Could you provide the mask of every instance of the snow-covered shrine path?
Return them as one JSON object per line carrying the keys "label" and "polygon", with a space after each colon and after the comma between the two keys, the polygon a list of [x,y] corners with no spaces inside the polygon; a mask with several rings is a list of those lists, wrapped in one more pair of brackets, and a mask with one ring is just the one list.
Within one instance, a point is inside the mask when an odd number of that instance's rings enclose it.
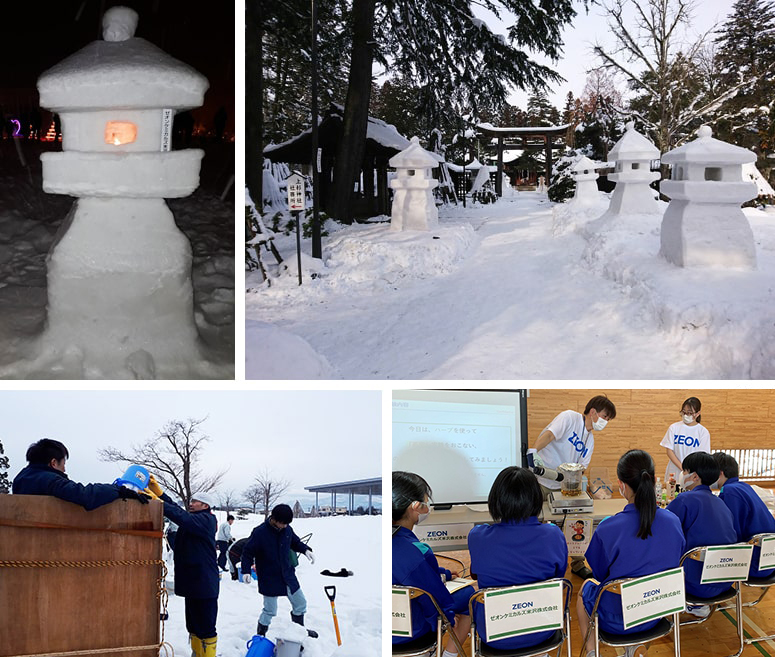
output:
{"label": "snow-covered shrine path", "polygon": [[424,279],[404,278],[383,289],[349,287],[338,292],[316,293],[290,292],[282,298],[261,292],[247,294],[247,316],[303,337],[334,368],[334,375],[346,379],[674,379],[725,378],[709,352],[703,351],[702,335],[687,335],[685,331],[660,329],[654,312],[647,310],[643,301],[628,295],[628,289],[591,272],[581,255],[588,243],[576,232],[553,236],[551,205],[543,194],[522,193],[518,198],[464,212],[462,207],[443,210],[441,224],[464,221],[472,224],[481,243],[450,273]]}

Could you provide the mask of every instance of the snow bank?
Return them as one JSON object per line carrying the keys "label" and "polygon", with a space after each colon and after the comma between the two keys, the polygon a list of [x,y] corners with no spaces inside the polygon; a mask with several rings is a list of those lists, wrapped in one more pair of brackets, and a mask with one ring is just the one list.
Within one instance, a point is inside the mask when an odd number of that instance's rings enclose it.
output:
{"label": "snow bank", "polygon": [[266,323],[248,319],[246,324],[245,339],[253,346],[246,354],[246,379],[287,379],[300,380],[332,378],[333,369],[325,358],[316,353],[306,340],[298,336]]}
{"label": "snow bank", "polygon": [[[267,637],[274,642],[278,637],[290,640],[302,638],[304,657],[377,657],[381,654],[381,516],[343,517],[294,519],[292,527],[299,537],[312,533],[308,543],[313,550],[316,560],[314,565],[302,556],[296,573],[308,604],[304,625],[319,632],[319,639],[300,637],[290,618],[290,606],[286,598],[278,600],[278,613],[271,625]],[[255,584],[248,585],[231,579],[229,573],[223,573],[220,586],[217,624],[219,657],[244,657],[247,643],[255,633],[258,616],[261,612],[262,600]],[[169,620],[164,625],[165,640],[173,646],[176,655],[190,655],[184,613],[184,599],[170,594],[168,605]],[[237,539],[248,536],[254,527],[263,522],[263,516],[253,514],[246,520],[235,520],[231,534]],[[322,587],[336,586],[335,604],[343,646],[337,647],[330,603]],[[327,577],[319,574],[322,570],[338,571],[343,567],[354,572],[352,577],[342,578]],[[226,512],[216,512],[220,523],[224,521]]]}

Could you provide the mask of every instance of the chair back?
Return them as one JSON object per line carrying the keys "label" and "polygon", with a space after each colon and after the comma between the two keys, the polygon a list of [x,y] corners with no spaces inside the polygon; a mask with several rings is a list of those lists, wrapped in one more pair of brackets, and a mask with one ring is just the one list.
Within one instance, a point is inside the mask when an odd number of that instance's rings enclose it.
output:
{"label": "chair back", "polygon": [[616,580],[608,583],[602,587],[595,604],[595,612],[602,593],[606,591],[621,595],[623,619],[623,625],[625,630],[646,622],[673,615],[685,610],[685,581],[682,567],[678,567],[641,577]]}
{"label": "chair back", "polygon": [[681,566],[688,559],[703,562],[703,566],[700,584],[708,584],[726,582],[737,582],[744,581],[748,578],[753,550],[753,544],[746,543],[714,546],[698,546],[686,552],[682,557],[680,562]]}
{"label": "chair back", "polygon": [[748,543],[754,546],[760,547],[759,570],[766,570],[771,568],[775,568],[775,534],[771,533],[763,533],[752,536]]}
{"label": "chair back", "polygon": [[[481,589],[469,598],[469,612],[472,622],[472,636],[477,641],[483,639],[487,642],[549,630],[562,630],[563,638],[568,634],[566,621],[569,615],[569,602],[573,587],[568,580],[559,578],[518,586],[496,587]],[[483,634],[476,628],[474,609],[476,603],[483,604],[486,627]]]}
{"label": "chair back", "polygon": [[392,606],[392,636],[408,638],[412,638],[412,600],[423,595],[427,595],[432,600],[434,605],[436,605],[435,600],[424,590],[413,587],[398,586],[393,585],[391,598]]}

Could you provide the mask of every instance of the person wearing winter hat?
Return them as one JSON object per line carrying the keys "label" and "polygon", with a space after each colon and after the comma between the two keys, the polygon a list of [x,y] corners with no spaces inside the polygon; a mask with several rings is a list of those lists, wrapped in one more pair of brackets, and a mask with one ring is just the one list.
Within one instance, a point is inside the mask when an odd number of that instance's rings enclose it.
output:
{"label": "person wearing winter hat", "polygon": [[164,516],[178,525],[174,554],[174,570],[175,594],[184,598],[186,622],[192,648],[192,657],[215,657],[217,640],[216,625],[218,607],[219,577],[215,543],[216,519],[210,510],[216,503],[214,497],[209,493],[202,491],[192,494],[187,511],[173,501],[151,475],[148,488],[153,494],[164,502]]}
{"label": "person wearing winter hat", "polygon": [[[291,561],[291,552],[302,553],[314,564],[314,556],[310,547],[302,542],[290,527],[293,517],[292,509],[286,503],[275,506],[267,520],[253,530],[242,552],[241,570],[244,583],[249,584],[253,581],[250,574],[252,565],[255,559],[259,593],[263,595],[263,608],[257,624],[257,635],[265,636],[272,619],[276,615],[278,597],[288,597],[291,607],[291,618],[294,623],[304,626],[304,615],[306,611],[306,600],[295,574],[295,567]],[[319,635],[312,630],[306,630],[309,636],[314,638]]]}

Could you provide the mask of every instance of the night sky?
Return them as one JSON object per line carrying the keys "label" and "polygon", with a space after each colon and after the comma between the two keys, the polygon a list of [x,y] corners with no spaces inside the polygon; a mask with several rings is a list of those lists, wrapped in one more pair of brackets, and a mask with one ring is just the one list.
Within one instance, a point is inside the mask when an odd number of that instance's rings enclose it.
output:
{"label": "night sky", "polygon": [[227,0],[21,0],[14,3],[4,2],[0,25],[0,107],[6,115],[19,111],[20,107],[37,100],[36,81],[42,72],[101,36],[101,17],[105,10],[116,5],[130,6],[139,13],[139,22],[135,36],[144,38],[169,54],[196,69],[209,80],[210,87],[206,94],[204,108],[193,111],[197,120],[209,126],[218,107],[224,106],[228,114],[227,131],[233,132],[235,95],[234,24],[234,3]]}

